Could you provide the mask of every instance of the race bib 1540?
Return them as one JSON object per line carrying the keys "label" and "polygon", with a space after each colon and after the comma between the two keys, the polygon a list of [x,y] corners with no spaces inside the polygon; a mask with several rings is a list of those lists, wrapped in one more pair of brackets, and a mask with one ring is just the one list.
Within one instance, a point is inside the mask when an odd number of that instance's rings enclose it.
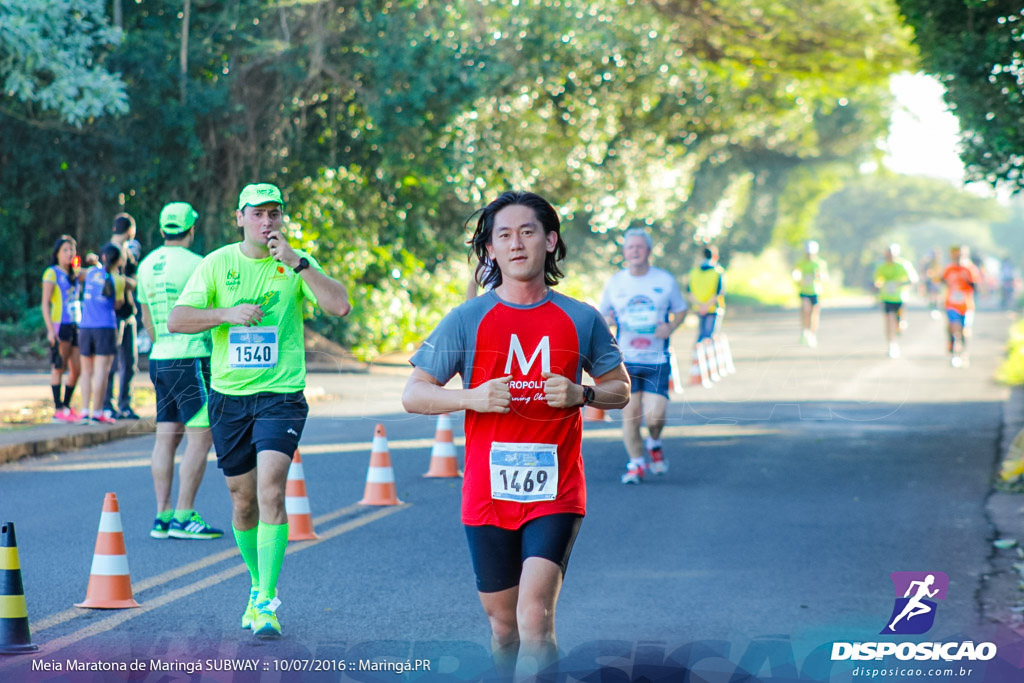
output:
{"label": "race bib 1540", "polygon": [[262,369],[275,367],[278,361],[278,329],[275,325],[264,327],[230,327],[228,335],[228,363],[230,368]]}

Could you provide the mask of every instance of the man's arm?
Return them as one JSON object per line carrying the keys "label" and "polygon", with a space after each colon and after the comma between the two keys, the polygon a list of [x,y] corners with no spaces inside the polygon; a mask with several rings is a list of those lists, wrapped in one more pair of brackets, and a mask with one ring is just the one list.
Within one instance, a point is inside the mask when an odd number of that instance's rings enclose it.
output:
{"label": "man's arm", "polygon": [[[595,379],[594,389],[595,399],[588,405],[601,409],[618,409],[624,407],[630,400],[630,380],[624,366],[621,362],[617,367]],[[584,386],[573,382],[564,376],[548,373],[542,373],[545,380],[545,398],[549,406],[557,408],[581,407],[584,403]]]}
{"label": "man's arm", "polygon": [[148,304],[140,303],[141,307],[143,327],[149,336],[151,340],[155,341],[157,338],[156,331]]}
{"label": "man's arm", "polygon": [[[335,280],[313,267],[309,267],[300,272],[301,277],[317,299],[317,305],[326,313],[337,316],[346,316],[351,309],[347,289],[343,284]],[[284,265],[293,269],[299,265],[301,257],[298,255],[279,231],[273,231],[268,238],[268,247],[273,258]]]}
{"label": "man's arm", "polygon": [[506,413],[510,411],[511,397],[508,385],[511,375],[490,380],[472,389],[447,389],[438,380],[422,369],[415,367],[402,394],[402,405],[407,412],[428,415],[449,413],[465,410]]}
{"label": "man's arm", "polygon": [[[314,268],[311,267],[301,271],[300,275],[317,298],[317,305],[326,313],[340,317],[348,314],[351,309],[347,289],[344,285]],[[298,258],[293,265],[298,266]]]}
{"label": "man's arm", "polygon": [[240,326],[249,326],[258,324],[263,319],[263,313],[259,306],[252,304],[241,304],[230,308],[200,309],[185,305],[176,305],[172,310],[168,318],[168,331],[174,333],[197,334],[225,324]]}
{"label": "man's arm", "polygon": [[[668,339],[674,331],[684,322],[689,309],[683,309],[683,310],[672,314],[669,321],[665,323],[661,323],[656,327],[655,336],[660,339]],[[711,303],[707,303],[704,307],[709,307]]]}

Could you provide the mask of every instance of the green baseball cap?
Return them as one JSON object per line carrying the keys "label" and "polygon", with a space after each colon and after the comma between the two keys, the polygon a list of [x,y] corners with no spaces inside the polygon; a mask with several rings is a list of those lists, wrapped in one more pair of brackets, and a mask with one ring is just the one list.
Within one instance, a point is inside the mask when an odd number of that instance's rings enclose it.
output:
{"label": "green baseball cap", "polygon": [[269,203],[276,203],[284,205],[281,190],[273,184],[261,183],[247,185],[241,192],[239,196],[238,210],[243,210],[245,206],[256,206]]}
{"label": "green baseball cap", "polygon": [[168,235],[176,235],[186,232],[194,226],[199,214],[195,210],[188,202],[172,202],[164,206],[160,213],[159,222],[161,231]]}

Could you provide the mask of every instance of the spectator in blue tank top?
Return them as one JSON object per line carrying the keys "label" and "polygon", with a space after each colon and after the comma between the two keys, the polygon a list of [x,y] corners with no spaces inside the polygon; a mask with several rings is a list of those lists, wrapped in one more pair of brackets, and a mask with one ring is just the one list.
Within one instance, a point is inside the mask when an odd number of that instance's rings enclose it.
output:
{"label": "spectator in blue tank top", "polygon": [[117,272],[122,256],[121,250],[116,246],[107,244],[100,252],[100,264],[89,269],[85,276],[82,304],[82,318],[79,328],[80,353],[82,362],[83,404],[83,417],[80,424],[104,424],[117,422],[112,418],[103,415],[103,405],[106,398],[106,380],[117,349],[118,318],[115,311],[125,304],[125,279]]}

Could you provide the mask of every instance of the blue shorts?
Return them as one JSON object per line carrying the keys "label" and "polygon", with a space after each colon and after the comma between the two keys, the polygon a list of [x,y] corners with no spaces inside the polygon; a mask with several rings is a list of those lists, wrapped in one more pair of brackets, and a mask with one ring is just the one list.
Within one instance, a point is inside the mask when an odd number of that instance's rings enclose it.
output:
{"label": "blue shorts", "polygon": [[719,320],[721,316],[719,310],[705,315],[698,315],[698,331],[697,342],[712,338],[717,330]]}
{"label": "blue shorts", "polygon": [[631,392],[636,393],[644,392],[658,394],[668,398],[668,390],[671,371],[670,363],[664,363],[656,365],[650,364],[630,363],[626,362],[625,366],[631,382]]}
{"label": "blue shorts", "polygon": [[114,328],[79,328],[79,341],[80,353],[82,357],[103,356],[112,356],[116,354],[118,347],[118,331]]}
{"label": "blue shorts", "polygon": [[210,357],[178,359],[150,359],[149,364],[149,375],[153,383],[156,394],[156,422],[182,423],[189,427],[209,427],[208,407],[210,376]]}
{"label": "blue shorts", "polygon": [[892,302],[884,301],[883,304],[884,311],[886,314],[893,313],[900,313],[903,303],[901,302]]}
{"label": "blue shorts", "polygon": [[973,310],[969,310],[963,314],[954,309],[946,309],[947,317],[950,323],[959,325],[962,327],[966,328],[970,327],[973,321]]}
{"label": "blue shorts", "polygon": [[242,396],[225,395],[211,390],[209,405],[209,420],[219,468],[228,476],[237,476],[251,471],[257,466],[257,452],[278,451],[292,457],[298,446],[308,413],[308,407],[303,392],[283,393],[263,392]]}
{"label": "blue shorts", "polygon": [[535,518],[516,530],[510,530],[491,525],[465,527],[470,552],[479,592],[488,593],[502,591],[519,585],[523,562],[529,557],[542,557],[560,566],[564,578],[571,552],[583,518],[580,514],[560,513]]}
{"label": "blue shorts", "polygon": [[800,294],[801,299],[809,301],[810,305],[814,306],[818,305],[819,301],[817,294]]}

